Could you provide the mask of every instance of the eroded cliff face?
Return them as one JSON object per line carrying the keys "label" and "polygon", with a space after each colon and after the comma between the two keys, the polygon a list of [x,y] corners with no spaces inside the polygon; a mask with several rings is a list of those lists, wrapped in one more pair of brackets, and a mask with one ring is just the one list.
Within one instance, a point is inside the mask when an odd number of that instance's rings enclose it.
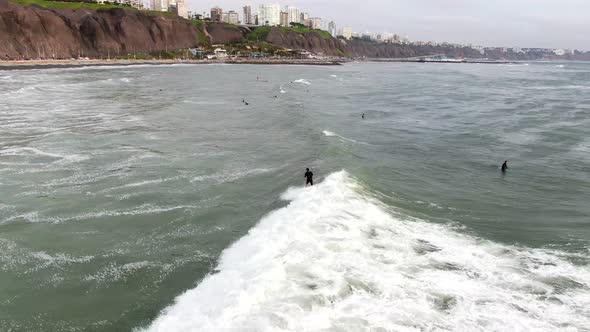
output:
{"label": "eroded cliff face", "polygon": [[313,32],[302,34],[297,33],[293,31],[284,32],[284,31],[278,28],[272,28],[266,39],[267,42],[276,46],[287,49],[306,50],[316,53],[320,53],[331,56],[342,56],[346,53],[343,50],[343,46],[339,40],[332,38],[323,38],[320,34]]}
{"label": "eroded cliff face", "polygon": [[47,9],[34,6],[22,6],[0,0],[0,57],[21,58],[68,58],[81,56],[88,57],[102,57],[152,52],[164,50],[172,50],[198,46],[197,32],[190,22],[178,17],[152,15],[131,9],[107,9],[98,11],[83,9]]}
{"label": "eroded cliff face", "polygon": [[382,58],[409,58],[439,54],[459,58],[480,58],[483,56],[477,50],[470,48],[463,48],[436,46],[407,45],[399,44],[392,44],[378,43],[361,40],[352,40],[344,42],[347,44],[344,47],[348,54],[355,57]]}
{"label": "eroded cliff face", "polygon": [[250,31],[246,28],[241,28],[237,26],[220,23],[208,23],[205,27],[206,35],[209,36],[211,44],[216,44],[239,43],[246,41],[246,34]]}

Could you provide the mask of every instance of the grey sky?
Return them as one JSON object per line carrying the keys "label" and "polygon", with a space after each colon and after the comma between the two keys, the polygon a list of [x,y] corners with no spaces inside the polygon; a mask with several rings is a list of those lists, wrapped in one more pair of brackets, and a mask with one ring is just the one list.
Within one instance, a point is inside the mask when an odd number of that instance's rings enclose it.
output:
{"label": "grey sky", "polygon": [[299,0],[271,1],[225,0],[187,0],[189,9],[196,12],[208,12],[211,7],[218,5],[225,10],[236,10],[241,14],[243,5],[250,4],[256,7],[260,3],[278,3],[282,6],[287,4],[299,7],[312,15],[335,21],[338,26],[352,26],[356,32],[394,32],[409,36],[413,40],[429,40],[479,44],[484,46],[573,48],[590,50],[590,0],[367,0],[361,1],[339,0]]}

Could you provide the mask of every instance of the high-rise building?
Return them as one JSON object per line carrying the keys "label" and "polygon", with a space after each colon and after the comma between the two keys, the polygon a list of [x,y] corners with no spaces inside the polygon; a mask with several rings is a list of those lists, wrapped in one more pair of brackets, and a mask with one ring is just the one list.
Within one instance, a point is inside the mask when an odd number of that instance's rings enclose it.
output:
{"label": "high-rise building", "polygon": [[259,25],[264,25],[275,26],[280,25],[280,6],[277,4],[261,4],[259,7],[258,17],[259,21]]}
{"label": "high-rise building", "polygon": [[150,3],[150,9],[156,11],[167,11],[170,4],[170,0],[151,0]]}
{"label": "high-rise building", "polygon": [[215,7],[211,9],[211,20],[215,22],[220,22],[222,18],[222,14],[223,12],[222,8],[218,7]]}
{"label": "high-rise building", "polygon": [[247,5],[243,7],[243,18],[242,23],[245,24],[250,25],[254,24],[254,23],[251,6],[249,5]]}
{"label": "high-rise building", "polygon": [[[144,8],[143,1],[139,0],[122,0],[121,3],[125,4],[137,9],[142,9]],[[104,3],[104,0],[103,1]],[[151,3],[150,4],[151,6]]]}
{"label": "high-rise building", "polygon": [[317,18],[311,18],[309,19],[311,22],[310,28],[315,29],[321,29],[322,27],[322,20],[323,19],[315,17]]}
{"label": "high-rise building", "polygon": [[352,27],[348,27],[343,27],[342,32],[342,36],[346,39],[350,40],[353,36],[353,31]]}
{"label": "high-rise building", "polygon": [[176,2],[177,15],[184,18],[189,18],[188,11],[186,3],[186,0],[175,0]]}
{"label": "high-rise building", "polygon": [[280,15],[280,25],[284,27],[289,27],[289,17],[288,12],[281,12]]}
{"label": "high-rise building", "polygon": [[222,22],[236,25],[239,24],[239,17],[238,13],[232,10],[226,13],[222,13],[222,19],[221,17]]}
{"label": "high-rise building", "polygon": [[300,23],[304,23],[304,25],[306,21],[309,20],[309,14],[305,12],[301,12],[303,13],[300,13]]}
{"label": "high-rise building", "polygon": [[328,25],[328,32],[333,36],[331,37],[335,37],[337,36],[336,29],[336,25],[334,21],[330,21]]}
{"label": "high-rise building", "polygon": [[295,7],[288,6],[287,9],[288,15],[288,19],[289,23],[293,23],[291,22],[297,23],[301,22],[301,14],[299,8]]}
{"label": "high-rise building", "polygon": [[171,2],[168,7],[167,11],[171,13],[173,13],[177,15],[178,15],[178,11],[177,4],[175,2]]}

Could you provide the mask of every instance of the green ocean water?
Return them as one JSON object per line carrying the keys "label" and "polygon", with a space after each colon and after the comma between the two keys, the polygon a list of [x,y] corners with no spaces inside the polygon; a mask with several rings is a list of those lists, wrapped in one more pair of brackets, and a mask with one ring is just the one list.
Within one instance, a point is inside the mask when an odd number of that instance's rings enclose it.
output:
{"label": "green ocean water", "polygon": [[[537,63],[510,65],[352,63],[341,66],[179,65],[0,71],[0,331],[125,331],[147,329],[158,331],[217,331],[223,328],[243,331],[567,330],[590,331],[590,63]],[[305,167],[314,171],[316,187],[303,189]],[[507,159],[510,169],[504,175],[498,168]]]}

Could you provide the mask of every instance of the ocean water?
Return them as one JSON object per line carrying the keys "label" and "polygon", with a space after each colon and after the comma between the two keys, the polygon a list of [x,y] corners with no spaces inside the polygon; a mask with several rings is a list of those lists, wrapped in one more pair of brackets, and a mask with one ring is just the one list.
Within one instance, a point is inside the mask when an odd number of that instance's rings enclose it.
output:
{"label": "ocean water", "polygon": [[[331,67],[240,65],[179,65],[0,71],[0,331],[590,331],[590,63],[538,63],[507,65],[357,63]],[[303,175],[307,166],[314,171],[316,186],[305,188]],[[510,169],[504,175],[498,168],[507,159]]]}

